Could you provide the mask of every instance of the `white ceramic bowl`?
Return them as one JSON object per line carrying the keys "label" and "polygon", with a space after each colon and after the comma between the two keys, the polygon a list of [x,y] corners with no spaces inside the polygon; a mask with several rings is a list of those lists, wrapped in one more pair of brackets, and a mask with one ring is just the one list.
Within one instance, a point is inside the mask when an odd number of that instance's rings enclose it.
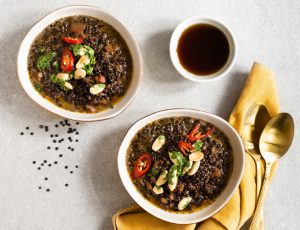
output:
{"label": "white ceramic bowl", "polygon": [[[38,104],[49,111],[61,116],[74,120],[89,121],[101,120],[111,118],[122,112],[132,101],[138,90],[142,75],[142,61],[140,52],[137,43],[127,29],[120,21],[105,10],[90,6],[66,6],[68,7],[61,8],[50,13],[44,17],[33,26],[27,34],[21,44],[18,55],[17,66],[19,79],[24,89],[30,98]],[[30,81],[27,66],[28,65],[27,61],[30,48],[34,40],[48,25],[61,18],[75,15],[82,15],[91,16],[100,19],[113,26],[121,35],[127,44],[133,60],[133,73],[130,85],[124,97],[115,105],[113,109],[109,109],[98,113],[92,114],[74,112],[66,110],[57,106],[40,95],[34,88]]]}
{"label": "white ceramic bowl", "polygon": [[[236,58],[237,50],[236,43],[233,35],[228,28],[224,24],[219,21],[213,19],[196,16],[196,17],[189,18],[180,23],[175,29],[171,37],[169,49],[170,55],[171,60],[176,70],[184,77],[190,80],[197,82],[203,82],[212,81],[220,78],[226,75],[231,69],[234,63]],[[196,75],[186,70],[181,64],[177,52],[178,42],[183,32],[188,28],[192,26],[199,24],[208,24],[213,26],[217,28],[223,32],[227,39],[229,43],[230,53],[227,61],[223,67],[218,71],[212,74],[208,75]]]}
{"label": "white ceramic bowl", "polygon": [[[207,219],[223,207],[228,201],[238,187],[243,173],[245,157],[243,145],[240,137],[233,127],[223,119],[215,115],[196,110],[186,109],[172,109],[158,112],[150,115],[136,122],[129,130],[123,140],[119,149],[118,158],[118,170],[123,184],[130,196],[145,210],[158,218],[169,222],[181,224],[195,223]],[[212,204],[201,210],[189,214],[185,213],[183,214],[166,211],[153,204],[145,198],[143,196],[135,187],[128,172],[127,161],[127,150],[133,137],[134,137],[137,132],[149,123],[158,119],[169,117],[176,117],[178,116],[186,116],[201,119],[211,123],[223,131],[229,139],[229,141],[233,149],[233,155],[234,159],[233,166],[233,170],[227,185],[222,192]]]}

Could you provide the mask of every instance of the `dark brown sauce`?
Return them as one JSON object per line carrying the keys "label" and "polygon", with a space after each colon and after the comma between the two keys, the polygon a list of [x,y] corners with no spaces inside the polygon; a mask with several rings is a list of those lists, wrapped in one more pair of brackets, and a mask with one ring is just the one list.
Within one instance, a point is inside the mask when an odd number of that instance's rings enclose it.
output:
{"label": "dark brown sauce", "polygon": [[207,24],[198,24],[190,27],[185,30],[182,34],[179,40],[177,50],[178,55],[181,65],[188,71],[196,75],[209,75],[214,73],[221,69],[226,63],[228,59],[230,50],[229,43],[225,35],[222,31],[215,27]]}

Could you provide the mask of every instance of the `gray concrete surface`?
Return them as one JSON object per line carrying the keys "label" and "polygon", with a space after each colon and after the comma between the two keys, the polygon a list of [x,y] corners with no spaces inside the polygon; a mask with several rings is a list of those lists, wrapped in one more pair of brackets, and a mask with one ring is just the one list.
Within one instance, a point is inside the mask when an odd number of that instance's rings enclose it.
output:
{"label": "gray concrete surface", "polygon": [[[138,119],[150,113],[166,108],[183,107],[206,110],[226,118],[230,113],[240,94],[253,61],[259,61],[273,69],[276,74],[282,111],[290,112],[295,118],[297,130],[294,143],[288,154],[281,162],[270,188],[265,207],[266,229],[299,229],[300,220],[297,216],[300,210],[300,183],[299,179],[300,169],[299,147],[300,95],[299,75],[300,71],[300,2],[295,0],[279,1],[281,0],[227,1],[218,0],[212,1],[134,1],[130,0],[90,1],[29,0],[25,1],[1,0],[0,35],[0,201],[0,229],[111,229],[111,216],[119,209],[134,202],[123,187],[119,178],[116,163],[118,147],[128,128]],[[52,133],[54,124],[62,119],[39,107],[29,99],[19,84],[16,73],[16,59],[19,45],[29,28],[46,13],[62,6],[71,4],[89,4],[107,9],[122,20],[137,40],[140,46],[144,63],[144,76],[138,96],[128,109],[118,117],[107,121],[79,124],[80,140],[75,146],[76,151],[72,152],[66,150],[67,146],[66,142],[59,151],[45,149],[50,142],[49,133],[42,132],[36,127],[40,124],[48,124]],[[204,84],[196,84],[181,78],[170,63],[168,48],[171,32],[180,21],[194,15],[210,16],[224,21],[235,34],[239,50],[236,64],[230,74],[220,81]],[[36,170],[37,166],[32,164],[33,159],[39,162],[45,159],[52,161],[59,159],[59,165]],[[35,126],[35,135],[18,135],[28,125],[32,130]],[[71,174],[63,166],[74,167],[77,163],[80,167]],[[63,134],[63,129],[56,129],[55,133]],[[56,156],[61,152],[65,155],[62,159]],[[69,187],[65,187],[64,183],[69,183]],[[46,192],[45,188],[50,188],[50,192]],[[40,191],[37,186],[43,186]],[[50,178],[45,182],[44,177]]]}

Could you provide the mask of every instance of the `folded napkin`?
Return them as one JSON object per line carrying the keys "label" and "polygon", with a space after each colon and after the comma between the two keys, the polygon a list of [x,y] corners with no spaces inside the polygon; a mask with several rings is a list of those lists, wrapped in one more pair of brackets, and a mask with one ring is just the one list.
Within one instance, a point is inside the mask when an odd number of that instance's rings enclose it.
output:
{"label": "folded napkin", "polygon": [[[163,230],[174,230],[178,229],[185,230],[213,230],[226,229],[233,230],[238,229],[250,218],[254,211],[256,198],[256,186],[255,182],[256,174],[256,168],[253,159],[246,153],[245,171],[239,187],[230,200],[221,210],[210,218],[200,223],[194,224],[179,225],[166,222],[159,219],[146,212],[138,206],[136,205],[120,210],[114,215],[112,220],[115,230],[148,230],[152,229]],[[271,116],[273,116],[279,112],[279,103],[274,75],[268,68],[258,63],[254,63],[245,86],[237,103],[229,118],[229,122],[240,134],[241,132],[244,116],[253,103],[261,103],[266,106]]]}

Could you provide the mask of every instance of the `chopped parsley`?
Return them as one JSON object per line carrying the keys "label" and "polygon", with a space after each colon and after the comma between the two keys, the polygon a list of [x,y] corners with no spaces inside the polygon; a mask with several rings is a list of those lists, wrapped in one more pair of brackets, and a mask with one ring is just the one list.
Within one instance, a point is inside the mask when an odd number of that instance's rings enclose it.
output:
{"label": "chopped parsley", "polygon": [[198,141],[194,142],[192,146],[198,151],[201,151],[202,145],[203,147],[203,142],[200,140],[196,140]]}
{"label": "chopped parsley", "polygon": [[41,92],[42,88],[41,84],[37,83],[36,84],[35,82],[34,87],[37,92]]}
{"label": "chopped parsley", "polygon": [[54,57],[57,55],[56,52],[47,52],[49,53],[42,54],[42,55],[38,57],[37,62],[37,68],[41,71],[46,69],[50,67],[50,64]]}
{"label": "chopped parsley", "polygon": [[58,61],[54,61],[56,62],[53,62],[52,66],[53,64],[53,68],[54,66],[57,70],[59,68],[59,64]]}
{"label": "chopped parsley", "polygon": [[151,169],[148,174],[151,178],[152,177],[156,178],[157,174],[158,176],[159,170],[156,168],[151,168]]}

